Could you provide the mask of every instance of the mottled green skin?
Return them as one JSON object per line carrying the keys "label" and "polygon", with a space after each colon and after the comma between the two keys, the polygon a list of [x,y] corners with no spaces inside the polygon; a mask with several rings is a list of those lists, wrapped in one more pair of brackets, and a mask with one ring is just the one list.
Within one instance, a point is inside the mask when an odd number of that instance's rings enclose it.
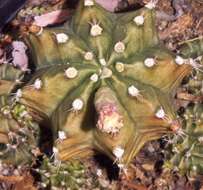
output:
{"label": "mottled green skin", "polygon": [[[96,150],[104,153],[114,160],[117,159],[113,153],[114,148],[121,147],[125,151],[120,159],[116,161],[127,166],[146,142],[160,138],[164,134],[171,133],[171,123],[167,120],[155,117],[155,113],[159,108],[163,108],[168,118],[172,121],[176,121],[176,115],[173,105],[173,95],[175,90],[180,84],[182,80],[191,70],[191,66],[187,65],[177,65],[174,60],[175,55],[163,47],[159,42],[156,31],[154,21],[154,11],[144,8],[137,11],[121,14],[113,14],[106,11],[103,8],[96,4],[90,7],[84,7],[84,3],[82,0],[73,18],[63,26],[59,27],[46,28],[40,35],[30,34],[25,40],[30,49],[31,56],[36,67],[36,71],[30,82],[22,88],[22,97],[19,102],[26,106],[35,121],[40,122],[50,121],[46,125],[51,128],[53,133],[55,144],[59,150],[59,160],[78,159],[92,155]],[[109,90],[109,96],[113,96],[116,100],[116,105],[123,119],[123,126],[117,134],[107,134],[96,127],[97,117],[95,101],[104,96],[100,91],[104,88]],[[105,59],[107,64],[104,66],[112,71],[112,75],[108,78],[100,79],[96,82],[90,80],[90,75],[97,73],[100,77],[100,71],[104,68],[98,60]],[[81,111],[74,112],[72,108],[72,102],[77,98],[82,99],[84,105]],[[90,35],[91,26],[95,21],[103,30],[101,35],[95,36]],[[64,71],[70,67],[75,67],[78,71],[78,75],[72,79],[67,78]],[[130,96],[127,88],[131,85],[135,85],[140,91],[140,98]],[[56,35],[62,33],[68,34],[69,38],[66,43],[58,43],[56,39]],[[120,41],[125,44],[125,50],[121,53],[117,53],[114,48],[115,44]],[[137,15],[144,15],[144,24],[138,27],[133,20]],[[151,68],[145,67],[144,62],[148,58],[155,58],[156,64]],[[124,72],[119,72],[114,68],[117,61],[124,63]],[[39,78],[42,82],[42,87],[36,91],[33,85],[34,81]],[[65,131],[67,138],[61,141],[57,140],[58,136],[58,131]],[[84,60],[85,52],[92,52],[94,56],[91,61]]]}

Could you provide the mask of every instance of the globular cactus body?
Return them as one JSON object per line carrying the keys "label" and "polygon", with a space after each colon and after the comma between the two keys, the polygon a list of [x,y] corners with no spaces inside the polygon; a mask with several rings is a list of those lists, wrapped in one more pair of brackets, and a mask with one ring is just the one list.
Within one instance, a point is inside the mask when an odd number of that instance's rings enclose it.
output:
{"label": "globular cactus body", "polygon": [[174,125],[178,123],[173,105],[173,93],[183,79],[192,69],[191,65],[185,63],[180,65],[176,61],[176,56],[161,45],[158,39],[154,23],[154,12],[149,6],[137,11],[118,15],[107,12],[92,0],[81,1],[74,17],[63,26],[48,28],[36,34],[30,34],[25,40],[29,47],[32,58],[36,66],[36,72],[30,81],[22,89],[22,96],[18,101],[27,107],[34,120],[38,122],[50,121],[49,126],[52,130],[58,152],[57,158],[61,160],[77,159],[92,155],[95,150],[106,154],[121,165],[128,165],[144,144],[149,141],[160,138],[164,134],[172,132]]}

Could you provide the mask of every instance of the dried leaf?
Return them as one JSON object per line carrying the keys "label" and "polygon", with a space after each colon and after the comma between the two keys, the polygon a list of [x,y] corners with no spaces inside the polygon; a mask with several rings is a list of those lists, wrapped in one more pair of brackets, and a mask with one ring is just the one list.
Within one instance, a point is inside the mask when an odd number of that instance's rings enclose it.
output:
{"label": "dried leaf", "polygon": [[33,185],[34,181],[32,176],[28,174],[26,175],[25,175],[21,181],[15,185],[15,189],[13,190],[37,190],[37,188]]}
{"label": "dried leaf", "polygon": [[174,22],[165,30],[159,34],[160,39],[162,39],[162,40],[167,38],[168,37],[172,34],[173,34],[173,36],[180,34],[181,34],[185,33],[186,29],[187,29],[192,26],[193,22],[193,19],[191,15],[187,14],[188,15],[184,15],[180,17]]}
{"label": "dried leaf", "polygon": [[177,94],[177,98],[179,99],[188,101],[193,102],[201,102],[203,100],[203,96],[196,96],[192,94],[190,94],[186,92],[180,92],[178,93]]}
{"label": "dried leaf", "polygon": [[67,20],[71,13],[70,14],[70,10],[65,9],[63,10],[58,10],[44,14],[40,16],[35,16],[34,19],[34,24],[39,26],[44,27],[48,25],[56,24],[64,22],[66,20]]}
{"label": "dried leaf", "polygon": [[13,49],[12,54],[13,62],[12,60],[13,65],[19,67],[21,70],[26,71],[28,67],[28,58],[26,54],[27,47],[23,42],[19,41],[13,41],[12,44]]}
{"label": "dried leaf", "polygon": [[119,2],[119,0],[107,0],[109,1],[105,0],[96,0],[96,2],[102,6],[107,10],[113,12],[114,12],[114,11],[117,6]]}
{"label": "dried leaf", "polygon": [[34,188],[33,182],[34,183],[33,177],[28,173],[27,173],[23,176],[6,176],[0,175],[0,182],[2,182],[8,184],[13,184],[14,188],[14,190],[37,190],[35,186]]}

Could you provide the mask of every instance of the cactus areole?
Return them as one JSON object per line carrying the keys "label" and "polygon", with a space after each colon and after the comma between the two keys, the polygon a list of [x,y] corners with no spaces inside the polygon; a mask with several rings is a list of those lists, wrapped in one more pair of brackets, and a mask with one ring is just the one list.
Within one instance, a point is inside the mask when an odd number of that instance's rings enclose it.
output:
{"label": "cactus areole", "polygon": [[[36,67],[36,71],[30,82],[21,89],[22,95],[18,98],[20,103],[27,107],[34,120],[40,122],[49,120],[49,126],[52,130],[56,147],[58,151],[57,158],[61,160],[78,159],[89,156],[98,151],[104,153],[120,165],[125,166],[129,164],[146,142],[160,138],[164,134],[173,132],[172,125],[177,120],[175,111],[173,107],[173,95],[175,90],[180,84],[182,80],[191,70],[191,66],[187,64],[177,64],[175,55],[161,45],[157,36],[154,20],[154,10],[145,7],[137,11],[121,14],[109,13],[93,1],[87,0],[81,0],[74,16],[62,26],[46,28],[39,34],[29,34],[25,40],[29,48],[31,56]],[[65,138],[58,138],[59,131]]]}

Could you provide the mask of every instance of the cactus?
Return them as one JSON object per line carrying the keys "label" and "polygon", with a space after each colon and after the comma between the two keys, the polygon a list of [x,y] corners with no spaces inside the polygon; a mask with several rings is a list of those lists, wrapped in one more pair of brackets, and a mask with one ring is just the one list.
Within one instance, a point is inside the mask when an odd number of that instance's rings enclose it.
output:
{"label": "cactus", "polygon": [[171,141],[171,146],[170,150],[172,150],[172,152],[167,152],[167,157],[171,159],[165,162],[165,168],[172,170],[180,171],[178,172],[181,174],[186,174],[191,177],[194,177],[198,175],[203,175],[203,164],[202,160],[203,154],[202,155],[203,149],[202,142],[203,132],[203,105],[201,104],[195,104],[188,107],[183,115],[184,121],[185,121],[184,130],[185,133],[184,136],[175,136]]}
{"label": "cactus", "polygon": [[53,162],[50,161],[50,159],[44,156],[42,164],[39,168],[35,169],[35,172],[39,173],[41,177],[41,182],[37,185],[42,188],[49,187],[53,189],[60,189],[61,187],[65,189],[67,188],[74,189],[80,189],[81,185],[85,184],[85,170],[84,166],[80,163],[77,162],[63,163],[59,166],[61,167],[56,166]]}
{"label": "cactus", "polygon": [[[166,152],[166,158],[169,158],[165,162],[165,167],[170,170],[176,170],[182,174],[186,174],[191,177],[195,177],[198,175],[203,175],[203,117],[203,106],[202,102],[203,86],[203,75],[201,71],[196,71],[189,77],[187,83],[183,84],[183,88],[189,92],[195,97],[201,97],[195,99],[193,103],[188,104],[184,109],[184,111],[180,112],[180,117],[183,122],[183,132],[181,137],[176,135],[172,137],[169,141],[168,145],[168,149]],[[202,60],[199,60],[199,64],[202,65]]]}
{"label": "cactus", "polygon": [[[147,6],[137,11],[123,14],[113,14],[106,11],[92,0],[82,0],[74,16],[62,26],[43,29],[27,36],[25,41],[29,47],[32,60],[35,66],[35,71],[30,81],[23,86],[17,99],[20,105],[24,105],[35,122],[44,124],[52,129],[54,145],[53,152],[56,161],[64,161],[70,159],[78,159],[90,156],[96,151],[102,152],[118,163],[119,167],[126,167],[146,142],[160,138],[163,134],[176,133],[182,126],[177,119],[173,104],[173,96],[176,89],[187,74],[191,72],[192,68],[188,61],[182,59],[163,47],[158,38],[154,23],[155,14],[152,6]],[[2,134],[8,132],[3,130]]]}
{"label": "cactus", "polygon": [[[174,91],[178,86],[185,75],[191,71],[191,66],[187,64],[180,65],[176,60],[176,56],[164,48],[159,42],[154,24],[154,11],[147,7],[134,12],[116,15],[106,11],[93,1],[81,1],[74,17],[63,26],[41,30],[35,34],[31,34],[25,39],[31,50],[31,54],[36,67],[36,72],[29,84],[22,88],[22,97],[19,101],[27,107],[37,122],[50,120],[56,148],[58,159],[63,160],[80,158],[92,155],[93,150],[103,152],[123,166],[128,164],[146,142],[152,140],[160,138],[163,134],[171,132],[174,126],[181,126],[176,119],[176,115],[172,105],[172,96]],[[37,80],[39,84],[36,88]]]}
{"label": "cactus", "polygon": [[35,154],[38,149],[37,149],[39,133],[39,128],[37,123],[33,122],[31,117],[26,110],[25,106],[18,103],[19,98],[21,94],[21,91],[17,91],[15,94],[15,99],[9,98],[13,93],[13,91],[22,79],[24,75],[24,72],[7,64],[3,64],[5,65],[0,65],[0,128],[0,157],[2,161],[7,164],[15,164],[13,165],[32,163],[36,155]]}
{"label": "cactus", "polygon": [[180,48],[181,53],[183,57],[194,57],[201,56],[203,51],[203,36],[201,36],[190,40],[184,41],[186,42],[180,43],[182,44]]}

